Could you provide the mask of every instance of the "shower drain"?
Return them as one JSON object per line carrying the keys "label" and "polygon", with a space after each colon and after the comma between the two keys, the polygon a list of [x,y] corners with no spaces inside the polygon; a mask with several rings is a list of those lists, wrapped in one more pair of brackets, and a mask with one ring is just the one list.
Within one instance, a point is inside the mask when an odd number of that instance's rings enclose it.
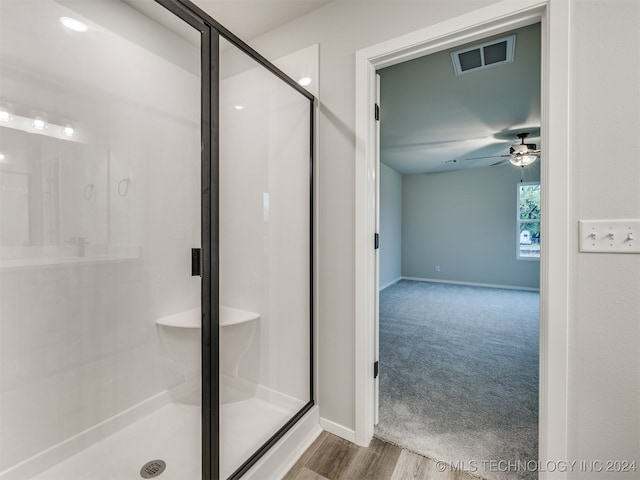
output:
{"label": "shower drain", "polygon": [[144,465],[141,469],[140,472],[141,477],[147,479],[156,477],[160,475],[164,471],[166,467],[166,463],[162,460],[152,460]]}

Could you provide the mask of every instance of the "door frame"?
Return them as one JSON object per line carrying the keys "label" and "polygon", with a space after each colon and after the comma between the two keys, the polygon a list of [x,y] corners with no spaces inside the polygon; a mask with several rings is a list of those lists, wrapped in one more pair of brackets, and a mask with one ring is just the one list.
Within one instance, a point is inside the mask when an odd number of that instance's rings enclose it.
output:
{"label": "door frame", "polygon": [[[539,462],[567,460],[567,383],[569,264],[569,48],[570,6],[569,0],[522,0],[499,2],[466,14],[366,48],[356,52],[356,109],[355,200],[355,442],[363,446],[368,445],[373,436],[375,413],[375,383],[373,373],[375,354],[377,267],[374,240],[377,213],[379,165],[376,155],[378,149],[374,111],[376,69],[382,68],[534,23],[541,23],[542,72],[541,85],[542,142],[545,146],[545,160],[541,165],[541,181],[544,186],[541,200],[542,222],[542,248],[540,289],[541,299],[540,322]],[[566,478],[566,472],[540,472],[540,479]]]}

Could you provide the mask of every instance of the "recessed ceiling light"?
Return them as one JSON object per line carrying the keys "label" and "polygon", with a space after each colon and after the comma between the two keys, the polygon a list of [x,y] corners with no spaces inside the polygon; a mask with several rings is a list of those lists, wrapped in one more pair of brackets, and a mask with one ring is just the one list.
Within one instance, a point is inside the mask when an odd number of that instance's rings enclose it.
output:
{"label": "recessed ceiling light", "polygon": [[243,110],[244,108],[244,106],[242,105],[236,105],[233,107],[237,110]]}
{"label": "recessed ceiling light", "polygon": [[4,154],[0,153],[0,161],[6,160],[4,159],[6,158]]}
{"label": "recessed ceiling light", "polygon": [[3,103],[1,104],[0,105],[0,121],[8,121],[12,120],[12,117],[13,109],[11,105],[7,103]]}
{"label": "recessed ceiling light", "polygon": [[298,80],[298,84],[302,86],[307,86],[311,84],[312,82],[312,78],[305,76],[306,77],[302,77]]}
{"label": "recessed ceiling light", "polygon": [[67,28],[74,31],[79,32],[85,32],[88,30],[88,26],[82,22],[76,19],[68,17],[61,17],[60,22]]}

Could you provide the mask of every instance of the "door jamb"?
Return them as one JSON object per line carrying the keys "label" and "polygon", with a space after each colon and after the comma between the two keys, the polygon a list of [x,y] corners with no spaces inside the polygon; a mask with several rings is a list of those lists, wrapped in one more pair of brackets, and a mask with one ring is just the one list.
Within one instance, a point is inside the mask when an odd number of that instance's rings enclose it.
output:
{"label": "door jamb", "polygon": [[[376,158],[374,107],[375,99],[375,74],[378,69],[533,23],[541,22],[542,70],[541,88],[542,142],[545,146],[545,160],[541,165],[541,178],[545,188],[541,198],[543,238],[541,248],[545,250],[541,260],[539,462],[567,460],[567,382],[569,270],[569,48],[570,6],[568,0],[523,0],[518,2],[503,1],[356,52],[356,83],[355,235],[355,442],[365,447],[372,439],[374,427],[374,382],[372,372],[375,359],[374,325],[375,301],[375,252],[373,248],[379,167]],[[566,473],[540,471],[540,479],[566,479]]]}

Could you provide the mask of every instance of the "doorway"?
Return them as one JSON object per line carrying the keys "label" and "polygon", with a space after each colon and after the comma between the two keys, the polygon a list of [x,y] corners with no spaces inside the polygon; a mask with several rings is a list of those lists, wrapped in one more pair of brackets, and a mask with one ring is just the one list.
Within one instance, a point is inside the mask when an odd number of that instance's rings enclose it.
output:
{"label": "doorway", "polygon": [[[540,159],[536,155],[540,147],[540,23],[534,24],[380,69],[380,162],[379,361],[379,419],[375,436],[490,479],[496,475],[481,461],[520,460],[524,468],[511,468],[515,478],[529,478],[532,474],[526,464],[537,464],[539,316],[539,237]],[[521,147],[520,136],[526,137],[527,167],[512,164],[520,159],[509,151]]]}
{"label": "doorway", "polygon": [[548,2],[527,2],[517,7],[501,4],[493,5],[359,51],[356,55],[356,185],[356,413],[355,438],[358,444],[367,445],[373,435],[376,385],[370,368],[375,362],[375,334],[374,330],[376,282],[375,275],[375,251],[371,240],[376,231],[374,204],[377,200],[378,167],[375,156],[375,71],[383,67],[538,22],[542,23],[542,123],[545,127],[541,133],[548,160],[542,166],[541,176],[547,187],[542,203],[542,230],[546,233],[542,240],[542,248],[546,253],[541,262],[541,310],[539,459],[566,458],[566,347],[568,274],[567,261],[568,231],[567,161],[568,107],[566,103],[568,87],[568,36],[569,14],[568,6],[562,2],[554,3],[552,9]]}

